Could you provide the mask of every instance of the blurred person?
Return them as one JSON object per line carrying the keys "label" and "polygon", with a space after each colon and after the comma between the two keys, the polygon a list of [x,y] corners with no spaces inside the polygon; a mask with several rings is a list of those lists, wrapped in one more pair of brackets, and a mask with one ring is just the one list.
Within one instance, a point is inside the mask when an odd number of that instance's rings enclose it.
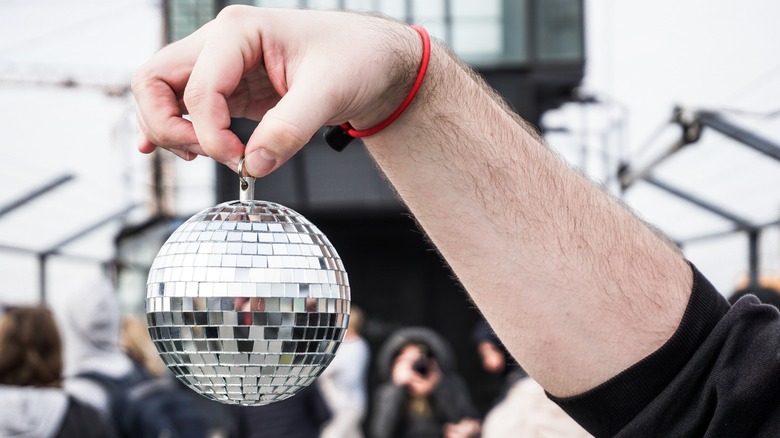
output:
{"label": "blurred person", "polygon": [[97,410],[68,395],[62,388],[62,343],[57,325],[50,311],[43,306],[9,308],[0,319],[0,437],[29,438],[98,438],[115,437],[114,432]]}
{"label": "blurred person", "polygon": [[471,338],[476,350],[481,367],[484,372],[480,386],[489,400],[484,410],[485,414],[503,399],[510,387],[517,381],[527,375],[512,356],[485,320],[481,318],[472,329]]}
{"label": "blurred person", "polygon": [[134,363],[122,350],[120,343],[121,312],[115,290],[107,278],[100,279],[72,289],[69,293],[52,297],[53,311],[58,318],[63,336],[65,388],[72,395],[102,412],[107,418],[111,418],[109,395],[102,385],[85,375],[95,373],[118,379],[134,372]]}
{"label": "blurred person", "polygon": [[432,330],[422,327],[411,327],[398,330],[389,336],[376,358],[379,377],[383,380],[376,389],[369,431],[371,438],[397,437],[402,438],[425,438],[429,437],[464,438],[478,436],[480,428],[478,412],[474,406],[463,379],[456,373],[453,353],[445,340]]}
{"label": "blurred person", "polygon": [[775,287],[759,286],[746,286],[737,290],[728,297],[729,303],[733,305],[740,299],[747,295],[755,296],[760,302],[771,305],[779,309],[780,309],[780,293]]}
{"label": "blurred person", "polygon": [[[123,351],[120,339],[122,318],[117,295],[112,283],[105,277],[99,281],[77,289],[58,298],[54,309],[59,317],[64,334],[65,366],[65,389],[75,397],[99,410],[105,419],[111,423],[119,436],[127,438],[191,438],[206,437],[209,432],[205,419],[193,401],[170,376],[159,378],[152,376],[146,368],[144,359],[136,363]],[[148,347],[140,347],[141,351],[148,351]]]}
{"label": "blurred person", "polygon": [[478,346],[478,351],[483,368],[488,372],[500,374],[507,372],[509,368],[505,354],[498,343],[486,339],[481,341]]}
{"label": "blurred person", "polygon": [[562,438],[591,438],[592,436],[551,400],[547,396],[544,390],[536,381],[529,377],[523,377],[513,383],[509,388],[507,393],[497,405],[489,411],[482,425],[482,438],[531,437]]}
{"label": "blurred person", "polygon": [[495,334],[485,319],[480,319],[477,323],[472,331],[472,340],[476,347],[480,360],[482,366],[485,371],[503,376],[508,376],[514,374],[525,374],[520,367]]}
{"label": "blurred person", "polygon": [[316,438],[320,436],[323,427],[331,418],[331,412],[316,383],[303,388],[292,397],[263,406],[230,406],[232,414],[235,418],[237,438]]}
{"label": "blurred person", "polygon": [[161,358],[149,334],[148,327],[145,319],[137,315],[130,314],[122,316],[120,343],[122,349],[129,358],[151,376],[160,377],[167,375],[168,370]]}
{"label": "blurred person", "polygon": [[[147,383],[145,385],[148,391],[156,390],[175,395],[169,403],[183,404],[196,411],[199,417],[195,424],[207,431],[206,436],[214,438],[227,437],[235,433],[236,426],[230,414],[229,408],[222,403],[203,397],[179,382],[167,368],[161,358],[151,338],[145,318],[134,314],[122,315],[120,343],[123,350],[134,363],[137,370],[141,370]],[[183,397],[188,400],[182,402]]]}
{"label": "blurred person", "polygon": [[483,421],[481,433],[481,438],[532,437],[543,436],[549,438],[587,438],[592,436],[565,413],[559,406],[549,399],[540,385],[528,376],[507,350],[485,320],[481,320],[474,328],[472,335],[483,368],[488,372],[503,376],[504,384],[492,407],[487,413]]}
{"label": "blurred person", "polygon": [[[164,47],[135,73],[132,85],[141,133],[138,149],[146,154],[162,147],[187,160],[206,155],[235,169],[242,156],[249,175],[263,178],[290,159],[322,126],[337,126],[338,139],[363,136],[364,146],[506,346],[557,403],[596,436],[775,436],[780,428],[780,399],[775,384],[780,366],[780,312],[749,295],[731,305],[672,242],[570,166],[476,74],[439,41],[425,48],[424,33],[399,22],[374,16],[326,11],[267,9],[233,5],[186,38]],[[245,145],[229,128],[231,117],[246,117],[260,122]]]}
{"label": "blurred person", "polygon": [[370,359],[370,350],[367,342],[361,335],[364,320],[363,313],[357,306],[351,305],[349,323],[343,340],[332,362],[317,380],[319,386],[325,399],[333,412],[333,417],[325,426],[322,432],[322,438],[359,438],[363,436],[363,423],[367,407],[367,398],[366,377]]}

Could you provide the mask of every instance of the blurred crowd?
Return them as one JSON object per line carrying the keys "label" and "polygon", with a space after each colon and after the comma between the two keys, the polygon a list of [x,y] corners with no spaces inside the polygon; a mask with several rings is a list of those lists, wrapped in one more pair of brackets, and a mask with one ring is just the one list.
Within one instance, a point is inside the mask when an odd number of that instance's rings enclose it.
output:
{"label": "blurred crowd", "polygon": [[289,399],[261,407],[232,407],[208,400],[183,386],[169,373],[156,352],[142,316],[121,315],[117,297],[108,281],[81,289],[60,302],[44,306],[4,307],[0,325],[0,436],[29,437],[152,437],[157,438],[308,437],[341,438],[440,437],[451,438],[527,436],[582,437],[590,436],[560,410],[510,356],[484,321],[476,325],[468,342],[485,373],[495,376],[502,384],[491,391],[488,409],[478,409],[468,385],[458,370],[452,347],[442,335],[427,327],[402,327],[391,330],[374,352],[362,333],[364,314],[353,305],[348,329],[333,361],[316,382]]}

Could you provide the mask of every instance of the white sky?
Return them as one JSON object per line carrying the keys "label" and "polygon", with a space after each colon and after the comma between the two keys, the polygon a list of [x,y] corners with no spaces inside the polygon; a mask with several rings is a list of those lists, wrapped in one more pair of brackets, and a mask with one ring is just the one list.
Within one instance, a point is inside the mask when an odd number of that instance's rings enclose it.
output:
{"label": "white sky", "polygon": [[[129,82],[132,72],[161,46],[160,15],[156,3],[148,0],[76,0],[68,2],[41,0],[4,0],[0,5],[0,122],[0,205],[4,205],[61,175],[72,174],[77,178],[56,190],[0,218],[0,244],[40,251],[48,249],[143,198],[142,193],[132,192],[130,187],[144,187],[146,162],[134,149],[133,107],[129,96],[110,97],[105,94],[102,85],[120,88]],[[14,252],[0,251],[0,301],[35,301],[38,296],[38,266],[35,257]],[[96,264],[54,256],[49,264],[48,293],[58,293],[89,282],[99,272]],[[104,261],[112,256],[112,240],[120,225],[115,222],[63,248],[62,253]],[[78,83],[80,87],[66,88],[55,84],[70,79]]]}
{"label": "white sky", "polygon": [[[44,0],[3,0],[0,7],[0,206],[63,173],[76,173],[77,179],[45,197],[0,218],[0,244],[43,250],[133,202],[144,202],[146,158],[135,152],[132,103],[129,97],[108,97],[96,84],[125,85],[134,69],[159,48],[161,40],[159,6],[153,0],[78,0],[67,2]],[[618,140],[626,153],[640,150],[677,103],[693,108],[737,108],[760,112],[780,108],[780,56],[778,52],[780,3],[775,0],[658,0],[651,2],[632,0],[586,0],[588,64],[584,90],[612,103],[585,111],[571,104],[545,118],[549,125],[568,126],[576,135],[551,137],[551,143],[576,163],[581,163],[577,142],[584,138],[593,146],[600,146],[604,138],[611,139],[610,153],[616,153]],[[690,182],[689,171],[704,193],[718,181],[717,191],[728,191],[730,186],[753,187],[753,191],[776,192],[777,169],[747,161],[749,169],[734,165],[732,152],[724,152],[723,139],[707,138],[718,146],[709,151],[704,143],[689,153],[689,161],[673,159],[659,173]],[[719,229],[723,223],[654,191],[638,188],[625,199],[645,217],[676,237],[695,235],[697,230]],[[747,268],[745,237],[739,235],[685,247],[686,254],[727,294]],[[37,266],[34,258],[0,250],[0,302],[36,300],[37,296]],[[196,160],[196,164],[178,165],[180,191],[187,193],[188,203],[179,205],[184,215],[211,204],[211,179],[206,160]],[[103,259],[110,258],[115,224],[62,249],[64,253]],[[51,293],[72,288],[92,264],[56,258],[48,275]],[[764,239],[764,272],[780,274],[779,237],[771,234]],[[779,118],[766,120],[744,119],[780,143]],[[585,168],[597,177],[603,176],[595,149],[589,153]],[[41,84],[69,78],[88,85],[74,89]],[[621,119],[622,135],[605,122]],[[580,134],[583,121],[590,127],[587,133]],[[664,139],[654,142],[656,147],[666,144]],[[665,136],[674,138],[673,128]]]}
{"label": "white sky", "polygon": [[[680,136],[677,128],[667,128],[659,138],[653,133],[671,117],[673,106],[680,105],[694,110],[730,108],[756,112],[766,112],[780,109],[780,54],[775,46],[780,36],[777,20],[780,15],[780,2],[773,0],[750,0],[738,2],[723,0],[658,0],[650,2],[634,0],[586,0],[588,61],[584,86],[586,91],[613,103],[606,108],[584,111],[572,104],[546,117],[550,125],[566,125],[580,131],[583,120],[587,123],[589,144],[596,147],[604,142],[598,135],[608,135],[612,143],[619,142],[625,155],[636,161],[635,154],[661,149]],[[656,176],[680,185],[709,200],[722,200],[721,207],[758,218],[777,218],[780,214],[777,185],[780,181],[780,164],[711,132],[706,132],[701,141],[676,155],[657,168]],[[700,235],[728,228],[727,223],[665,194],[640,184],[629,190],[625,199],[643,217],[678,239]],[[684,246],[686,255],[727,295],[747,272],[747,241],[742,233],[725,238]],[[776,230],[769,230],[762,239],[762,271],[768,275],[780,276],[779,240]],[[763,135],[780,144],[780,118],[735,117],[741,123],[755,127]],[[575,163],[582,164],[578,145],[571,142],[573,136],[550,139]],[[595,177],[603,179],[599,155],[592,149],[587,162],[587,170]],[[606,120],[621,119],[623,113],[623,135],[603,129]],[[610,152],[617,153],[616,144]]]}

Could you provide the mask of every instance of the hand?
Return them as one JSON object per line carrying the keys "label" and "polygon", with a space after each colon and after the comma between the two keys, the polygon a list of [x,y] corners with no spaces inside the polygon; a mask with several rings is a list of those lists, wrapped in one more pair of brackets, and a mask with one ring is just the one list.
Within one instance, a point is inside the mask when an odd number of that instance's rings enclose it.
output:
{"label": "hand", "polygon": [[415,346],[407,346],[401,352],[395,360],[392,371],[392,379],[395,384],[399,386],[406,386],[411,394],[417,396],[426,396],[432,392],[439,384],[442,377],[442,373],[435,360],[428,360],[428,370],[427,374],[423,376],[414,370],[413,365],[421,358],[421,351]]}
{"label": "hand", "polygon": [[428,373],[424,376],[413,370],[411,380],[406,384],[411,394],[417,396],[427,396],[439,385],[442,375],[437,363],[433,360],[430,360],[428,367]]}
{"label": "hand", "polygon": [[483,368],[490,373],[496,373],[503,372],[505,365],[505,358],[503,353],[494,343],[487,341],[482,341],[478,347],[478,351],[482,360]]}
{"label": "hand", "polygon": [[466,418],[457,423],[448,423],[444,425],[444,438],[469,438],[478,436],[481,430],[481,426],[479,421],[472,419]]}
{"label": "hand", "polygon": [[[246,170],[253,176],[263,176],[281,165],[303,146],[321,126],[338,124],[349,121],[358,129],[370,127],[388,116],[403,99],[415,77],[421,51],[417,32],[400,23],[369,16],[336,12],[266,9],[243,6],[231,6],[224,9],[217,18],[187,37],[164,48],[141,68],[132,79],[141,136],[138,149],[146,154],[160,146],[189,161],[199,155],[209,156],[236,169],[240,157],[246,156]],[[261,121],[245,147],[229,129],[230,117],[245,117]]]}

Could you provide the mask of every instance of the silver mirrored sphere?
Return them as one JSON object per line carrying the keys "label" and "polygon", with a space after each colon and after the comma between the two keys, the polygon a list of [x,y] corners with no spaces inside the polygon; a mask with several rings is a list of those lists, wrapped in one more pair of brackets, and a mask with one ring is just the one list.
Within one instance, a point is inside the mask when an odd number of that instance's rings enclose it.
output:
{"label": "silver mirrored sphere", "polygon": [[182,224],[163,245],[152,265],[147,282],[146,315],[151,337],[167,367],[186,385],[204,396],[227,404],[262,405],[288,398],[315,380],[332,360],[343,337],[349,319],[350,293],[347,276],[340,258],[326,237],[308,220],[293,210],[278,204],[261,201],[232,201],[203,210]]}

